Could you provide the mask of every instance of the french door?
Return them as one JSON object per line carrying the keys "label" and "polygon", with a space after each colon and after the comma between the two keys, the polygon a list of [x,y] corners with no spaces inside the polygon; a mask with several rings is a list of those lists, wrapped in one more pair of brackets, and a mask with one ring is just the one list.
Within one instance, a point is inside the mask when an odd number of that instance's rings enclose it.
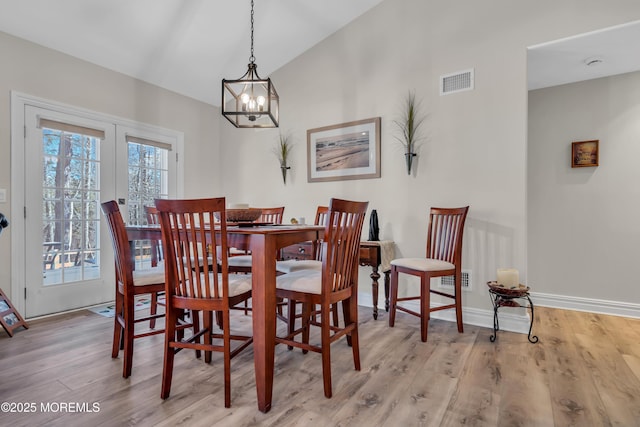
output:
{"label": "french door", "polygon": [[[100,202],[117,199],[126,224],[145,224],[144,206],[153,205],[155,198],[176,197],[182,193],[178,155],[182,147],[182,134],[175,132],[129,122],[125,123],[93,113],[78,114],[60,109],[24,102],[24,146],[23,165],[13,166],[24,173],[24,258],[20,263],[24,269],[24,311],[27,318],[113,301],[115,276],[112,246],[107,224],[102,217]],[[136,269],[151,268],[151,245],[147,242],[139,242],[135,251]]]}
{"label": "french door", "polygon": [[105,302],[113,299],[114,268],[111,252],[104,251],[105,243],[110,244],[108,230],[100,222],[100,200],[114,199],[115,193],[115,180],[116,130],[114,124],[79,117],[37,107],[25,105],[25,211],[26,317],[32,317]]}
{"label": "french door", "polygon": [[[175,197],[178,192],[178,146],[175,135],[162,133],[156,130],[152,131],[139,126],[131,126],[117,125],[116,130],[116,137],[118,144],[116,167],[116,187],[127,191],[118,191],[120,208],[126,224],[133,225],[146,225],[150,222],[145,211],[145,206],[154,206],[155,198],[162,198]],[[147,241],[137,241],[135,248],[135,266],[137,270],[151,268],[151,251],[160,249]]]}

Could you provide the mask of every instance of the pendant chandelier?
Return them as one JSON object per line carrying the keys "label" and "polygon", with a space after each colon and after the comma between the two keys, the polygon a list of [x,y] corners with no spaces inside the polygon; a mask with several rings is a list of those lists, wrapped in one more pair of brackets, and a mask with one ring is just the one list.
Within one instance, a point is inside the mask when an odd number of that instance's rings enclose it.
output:
{"label": "pendant chandelier", "polygon": [[254,53],[254,1],[251,0],[251,52],[247,71],[241,78],[234,80],[222,79],[222,114],[235,126],[239,128],[273,128],[279,126],[279,97],[270,79],[261,79],[257,72]]}

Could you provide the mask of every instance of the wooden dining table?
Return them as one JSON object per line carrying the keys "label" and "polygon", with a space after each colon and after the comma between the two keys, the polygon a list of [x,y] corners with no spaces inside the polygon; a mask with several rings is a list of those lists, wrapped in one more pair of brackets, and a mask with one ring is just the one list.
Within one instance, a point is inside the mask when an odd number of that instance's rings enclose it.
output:
{"label": "wooden dining table", "polygon": [[[251,227],[227,226],[229,245],[238,240],[243,241],[252,252],[252,307],[254,358],[257,398],[259,410],[266,413],[270,410],[272,402],[276,324],[276,257],[280,249],[300,242],[321,239],[324,231],[324,226],[306,225],[272,225]],[[156,226],[126,226],[130,243],[136,240],[161,240],[160,228]]]}

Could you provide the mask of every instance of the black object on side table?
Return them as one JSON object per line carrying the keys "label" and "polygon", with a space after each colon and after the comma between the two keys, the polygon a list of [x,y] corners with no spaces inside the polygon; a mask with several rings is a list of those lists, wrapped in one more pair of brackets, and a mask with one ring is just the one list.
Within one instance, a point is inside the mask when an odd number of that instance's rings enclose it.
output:
{"label": "black object on side table", "polygon": [[529,292],[530,288],[521,284],[518,287],[506,288],[494,281],[486,283],[489,287],[489,292],[494,309],[494,330],[493,335],[490,336],[490,341],[493,342],[497,339],[497,331],[499,330],[498,311],[500,307],[519,307],[524,306],[516,299],[525,299],[528,301],[528,305],[527,305],[531,312],[530,329],[529,327],[528,338],[529,342],[536,344],[539,340],[538,336],[532,335],[532,328],[534,321],[534,306],[530,297]]}

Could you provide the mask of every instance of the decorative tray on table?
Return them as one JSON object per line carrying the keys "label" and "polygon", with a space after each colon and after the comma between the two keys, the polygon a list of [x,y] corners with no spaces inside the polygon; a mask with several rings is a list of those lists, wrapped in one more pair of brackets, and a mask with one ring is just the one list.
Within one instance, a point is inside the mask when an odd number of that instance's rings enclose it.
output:
{"label": "decorative tray on table", "polygon": [[526,295],[529,291],[531,289],[527,286],[520,284],[516,287],[511,287],[509,288],[502,284],[498,284],[496,281],[487,282],[488,287],[494,292],[503,296],[510,297],[518,297]]}
{"label": "decorative tray on table", "polygon": [[[226,209],[226,219],[227,223],[250,223],[258,219],[262,215],[262,210],[258,208],[248,208],[244,209]],[[215,215],[217,220],[219,220],[219,215]]]}

